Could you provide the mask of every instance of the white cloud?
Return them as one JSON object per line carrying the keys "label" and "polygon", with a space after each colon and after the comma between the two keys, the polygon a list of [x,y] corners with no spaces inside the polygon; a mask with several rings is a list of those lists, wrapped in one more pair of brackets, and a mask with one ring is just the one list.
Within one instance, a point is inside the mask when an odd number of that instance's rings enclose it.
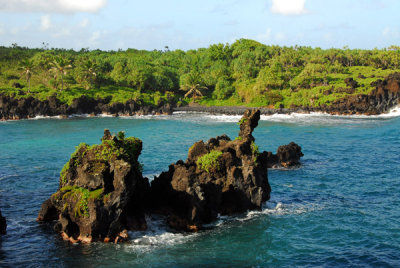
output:
{"label": "white cloud", "polygon": [[305,0],[272,0],[272,4],[271,8],[271,12],[283,15],[299,15],[307,13],[307,11],[305,8]]}
{"label": "white cloud", "polygon": [[40,28],[43,32],[44,31],[50,28],[52,24],[51,25],[51,20],[49,15],[43,15],[45,16],[41,16],[40,21]]}
{"label": "white cloud", "polygon": [[34,0],[0,0],[0,11],[28,12],[68,13],[83,12],[89,12],[93,13],[98,11],[106,5],[107,0]]}

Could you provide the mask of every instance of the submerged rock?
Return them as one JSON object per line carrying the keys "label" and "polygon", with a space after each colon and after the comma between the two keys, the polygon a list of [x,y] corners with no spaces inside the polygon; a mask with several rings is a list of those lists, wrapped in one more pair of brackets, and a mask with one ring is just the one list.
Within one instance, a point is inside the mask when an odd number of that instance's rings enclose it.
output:
{"label": "submerged rock", "polygon": [[142,177],[141,166],[138,159],[142,149],[142,141],[133,137],[125,138],[123,132],[118,133],[118,137],[112,136],[109,131],[105,130],[101,145],[94,145],[80,144],[64,167],[60,175],[59,190],[43,203],[38,216],[38,221],[57,221],[55,228],[60,231],[63,237],[72,241],[90,242],[95,241],[116,241],[127,238],[127,230],[141,230],[146,228],[143,203],[149,190],[148,180]]}
{"label": "submerged rock", "polygon": [[6,222],[6,218],[2,216],[1,211],[0,212],[0,234],[6,234],[7,223]]}
{"label": "submerged rock", "polygon": [[263,159],[267,159],[267,166],[268,168],[277,167],[284,167],[286,168],[300,165],[300,158],[304,155],[301,150],[300,146],[293,142],[292,142],[287,145],[283,145],[278,147],[277,152],[277,154],[273,154],[272,152],[265,152],[262,154],[266,153],[266,157]]}
{"label": "submerged rock", "polygon": [[260,110],[247,110],[241,120],[239,136],[233,141],[225,135],[214,138],[205,143],[201,141],[195,143],[189,150],[186,162],[180,160],[170,166],[168,171],[162,173],[152,181],[151,186],[152,207],[154,212],[162,213],[168,215],[168,224],[176,230],[195,231],[201,228],[203,224],[209,223],[216,219],[218,215],[228,215],[261,208],[262,203],[269,200],[271,188],[268,182],[266,160],[259,152],[252,133],[260,118]]}

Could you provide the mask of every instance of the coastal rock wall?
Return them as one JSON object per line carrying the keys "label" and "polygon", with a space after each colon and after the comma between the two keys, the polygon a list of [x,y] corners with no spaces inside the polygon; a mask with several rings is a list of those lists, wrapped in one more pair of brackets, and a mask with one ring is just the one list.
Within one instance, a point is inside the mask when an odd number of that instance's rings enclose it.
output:
{"label": "coastal rock wall", "polygon": [[[400,103],[400,73],[395,73],[390,75],[383,80],[379,80],[374,83],[375,89],[368,95],[353,95],[336,101],[330,106],[325,106],[321,107],[322,111],[335,114],[361,114],[374,115],[386,112]],[[356,86],[353,83],[352,86]]]}
{"label": "coastal rock wall", "polygon": [[[261,114],[265,115],[280,114],[300,113],[323,112],[331,114],[346,115],[359,114],[374,115],[387,112],[400,103],[400,73],[395,73],[390,75],[383,80],[379,80],[372,84],[375,88],[370,94],[364,94],[350,95],[344,98],[339,99],[335,101],[330,105],[323,105],[319,107],[295,107],[283,107],[278,109],[264,108],[260,108]],[[211,107],[196,105],[198,106],[187,106],[174,108],[175,111],[183,111],[204,112],[221,114],[236,115],[242,114],[248,108],[244,107],[216,106],[211,106]],[[345,82],[348,88],[342,90],[350,94],[354,93],[359,84],[352,78],[346,78]],[[332,94],[332,90],[328,90],[323,94],[327,95]]]}
{"label": "coastal rock wall", "polygon": [[[67,116],[73,114],[92,114],[133,115],[162,114],[170,114],[174,111],[188,111],[241,115],[249,108],[243,107],[215,106],[210,107],[206,106],[190,106],[176,107],[175,103],[161,103],[155,107],[148,105],[144,105],[131,100],[124,103],[117,102],[111,104],[111,98],[99,99],[94,99],[83,95],[76,99],[69,105],[62,103],[53,95],[46,100],[42,101],[30,97],[18,99],[4,95],[0,95],[0,120],[13,120],[31,118],[38,116]],[[400,73],[395,73],[390,75],[383,80],[379,80],[374,83],[375,89],[368,95],[364,94],[352,95],[335,101],[330,105],[323,105],[319,107],[282,107],[278,109],[264,108],[260,108],[261,114],[268,115],[277,113],[286,114],[294,112],[302,113],[317,112],[324,112],[332,114],[340,114],[344,115],[359,114],[363,114],[372,115],[384,113],[399,104],[400,100]],[[353,93],[358,84],[355,80],[350,78],[345,80],[346,84],[349,88],[345,89],[346,92]],[[330,94],[329,89],[326,94]]]}
{"label": "coastal rock wall", "polygon": [[83,95],[73,100],[71,105],[63,104],[54,96],[49,97],[47,100],[41,101],[32,97],[22,98],[18,99],[4,95],[0,95],[0,120],[12,120],[32,118],[39,116],[66,116],[74,114],[101,114],[128,115],[165,114],[172,114],[172,108],[171,104],[163,103],[162,102],[156,107],[144,105],[140,105],[132,100],[123,103],[117,102],[112,104],[110,98],[102,99],[94,99]]}

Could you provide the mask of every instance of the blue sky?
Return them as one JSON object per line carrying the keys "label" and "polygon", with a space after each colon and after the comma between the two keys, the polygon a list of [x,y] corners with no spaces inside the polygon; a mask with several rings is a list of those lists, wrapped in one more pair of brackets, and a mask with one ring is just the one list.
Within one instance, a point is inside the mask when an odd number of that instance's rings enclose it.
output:
{"label": "blue sky", "polygon": [[145,1],[127,0],[0,0],[0,45],[9,46],[13,43],[23,46],[34,47],[41,47],[43,42],[48,43],[49,47],[70,48],[77,49],[84,48],[110,50],[133,48],[150,50],[161,49],[168,45],[170,49],[195,49],[217,43],[233,43],[236,39],[245,38],[253,39],[265,44],[293,46],[298,45],[327,48],[335,47],[340,48],[347,46],[351,48],[381,48],[400,44],[400,21],[399,16],[400,0],[250,0],[246,1],[230,0],[213,0],[191,1],[175,0],[163,1],[149,0]]}

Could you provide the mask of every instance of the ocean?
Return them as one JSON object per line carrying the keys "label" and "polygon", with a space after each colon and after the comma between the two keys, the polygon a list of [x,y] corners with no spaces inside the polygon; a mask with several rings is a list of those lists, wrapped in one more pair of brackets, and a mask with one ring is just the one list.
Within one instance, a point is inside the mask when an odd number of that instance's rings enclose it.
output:
{"label": "ocean", "polygon": [[252,211],[230,217],[220,217],[204,231],[191,234],[177,233],[167,228],[161,216],[147,215],[148,231],[131,232],[129,242],[118,244],[95,243],[88,245],[65,242],[53,231],[50,225],[37,223],[36,218],[42,202],[57,190],[60,171],[77,145],[82,142],[90,144],[99,143],[105,128],[115,133],[121,130],[125,131],[127,136],[135,136],[143,140],[143,150],[139,159],[144,165],[144,175],[150,179],[168,169],[168,165],[180,159],[186,159],[188,149],[194,142],[225,134],[233,139],[237,136],[239,116],[228,116],[199,113],[176,113],[169,116],[117,117],[72,117],[68,119],[47,118],[0,122],[0,209],[8,224],[7,234],[0,237],[0,267],[264,267],[400,267],[400,113],[398,108],[387,115],[375,116],[335,116],[320,114],[262,116],[254,135],[261,151],[276,151],[277,147],[293,141],[300,145],[304,154],[301,167],[292,169],[269,169],[268,174],[272,189],[271,200],[265,203],[261,211]]}

